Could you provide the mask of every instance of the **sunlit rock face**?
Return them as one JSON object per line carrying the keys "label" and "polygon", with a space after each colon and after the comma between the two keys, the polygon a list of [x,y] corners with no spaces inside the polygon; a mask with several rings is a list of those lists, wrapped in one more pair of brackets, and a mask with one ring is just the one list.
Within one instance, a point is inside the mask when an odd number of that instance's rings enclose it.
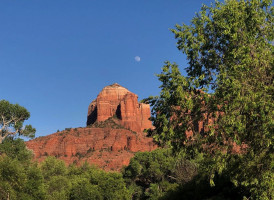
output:
{"label": "sunlit rock face", "polygon": [[143,133],[137,133],[118,126],[108,122],[103,122],[98,127],[82,128],[74,128],[55,133],[44,137],[40,137],[30,141],[26,142],[27,147],[33,151],[35,159],[40,162],[44,160],[48,156],[54,156],[59,159],[64,160],[67,165],[75,163],[75,164],[79,165],[87,161],[90,165],[95,165],[107,171],[118,171],[122,169],[122,167],[128,165],[130,160],[136,152],[150,151],[156,149],[156,146],[151,138],[146,137]]}
{"label": "sunlit rock face", "polygon": [[37,161],[42,161],[48,156],[54,156],[65,161],[67,165],[75,163],[80,164],[86,162],[97,166],[108,171],[119,171],[123,166],[128,165],[130,160],[136,152],[150,151],[158,148],[154,143],[152,138],[148,138],[142,130],[152,128],[152,124],[149,119],[150,115],[150,107],[148,104],[138,103],[137,95],[131,92],[118,84],[114,84],[103,88],[95,100],[90,103],[88,110],[87,127],[79,128],[72,128],[26,142],[27,147],[32,150]]}
{"label": "sunlit rock face", "polygon": [[152,128],[152,124],[149,119],[150,115],[150,105],[142,103],[138,103],[138,96],[125,88],[116,83],[111,85],[104,87],[95,100],[91,102],[88,109],[87,126],[91,125],[95,123],[95,122],[99,122],[107,120],[108,118],[115,117],[120,120],[121,125],[133,131],[137,132],[141,132],[145,129]]}

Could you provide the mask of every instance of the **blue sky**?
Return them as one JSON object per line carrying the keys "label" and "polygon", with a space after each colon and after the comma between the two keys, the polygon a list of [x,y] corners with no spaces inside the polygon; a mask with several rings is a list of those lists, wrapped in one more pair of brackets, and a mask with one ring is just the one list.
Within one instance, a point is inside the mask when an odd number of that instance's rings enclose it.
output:
{"label": "blue sky", "polygon": [[202,1],[198,0],[114,0],[83,0],[79,1],[69,0],[13,0],[13,1],[0,1],[0,66],[1,72],[0,85],[0,98],[22,105],[30,111],[31,117],[26,124],[32,124],[37,130],[36,136],[44,136],[69,127],[85,127],[88,104],[96,97],[103,87],[116,82],[138,95],[140,100],[149,96],[158,94],[160,83],[155,75],[160,72],[165,60],[178,63],[183,68],[187,65],[186,57],[177,50],[174,36],[169,29],[173,28],[175,24],[190,23],[191,18],[199,11],[202,3],[209,5],[213,1],[206,0]]}

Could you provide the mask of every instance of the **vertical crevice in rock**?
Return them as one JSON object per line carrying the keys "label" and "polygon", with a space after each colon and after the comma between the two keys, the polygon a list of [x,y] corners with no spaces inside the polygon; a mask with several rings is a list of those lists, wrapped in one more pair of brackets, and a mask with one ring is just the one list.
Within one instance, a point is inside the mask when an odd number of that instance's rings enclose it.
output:
{"label": "vertical crevice in rock", "polygon": [[89,116],[88,114],[87,121],[87,126],[92,124],[96,122],[97,120],[97,107],[96,105],[94,109],[90,114]]}
{"label": "vertical crevice in rock", "polygon": [[121,120],[122,119],[121,116],[121,105],[120,104],[117,106],[116,113],[117,118]]}

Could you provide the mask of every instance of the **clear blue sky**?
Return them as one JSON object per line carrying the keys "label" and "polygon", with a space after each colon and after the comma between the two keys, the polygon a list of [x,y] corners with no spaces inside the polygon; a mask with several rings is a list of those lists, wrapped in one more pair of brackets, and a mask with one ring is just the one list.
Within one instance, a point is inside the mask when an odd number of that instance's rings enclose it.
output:
{"label": "clear blue sky", "polygon": [[[36,136],[44,136],[69,127],[85,127],[88,104],[96,97],[103,87],[116,82],[138,95],[140,100],[151,95],[158,95],[160,83],[154,75],[161,72],[161,68],[166,60],[180,64],[183,70],[187,63],[184,55],[177,50],[174,35],[168,30],[176,24],[189,23],[192,17],[200,10],[202,3],[209,5],[211,1],[207,0],[110,0],[83,0],[79,1],[71,0],[13,0],[13,1],[0,1],[0,66],[1,72],[0,85],[0,98],[22,105],[30,111],[31,117],[26,124],[32,124],[37,130]],[[139,63],[135,59],[136,55],[140,57]]]}

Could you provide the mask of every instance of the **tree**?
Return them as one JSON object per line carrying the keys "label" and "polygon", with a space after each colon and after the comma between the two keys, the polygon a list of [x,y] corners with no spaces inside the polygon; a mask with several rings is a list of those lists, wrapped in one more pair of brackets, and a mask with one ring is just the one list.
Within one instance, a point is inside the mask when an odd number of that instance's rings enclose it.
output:
{"label": "tree", "polygon": [[63,160],[58,160],[57,158],[49,156],[41,163],[40,167],[44,179],[47,196],[47,199],[51,200],[60,199],[69,199],[69,193],[71,189],[71,182],[68,177],[68,170]]}
{"label": "tree", "polygon": [[75,177],[72,182],[73,184],[73,186],[71,190],[70,197],[71,200],[83,200],[81,199],[90,200],[101,200],[103,199],[103,195],[104,194],[100,193],[99,188],[97,185],[92,185],[89,181],[88,179],[84,178]]}
{"label": "tree", "polygon": [[0,145],[0,155],[4,154],[9,157],[13,159],[16,159],[21,162],[29,164],[29,163],[33,157],[33,153],[29,150],[26,147],[25,141],[19,138],[15,139],[11,138],[6,138]]}
{"label": "tree", "polygon": [[44,186],[43,179],[41,171],[38,166],[29,162],[28,164],[17,159],[2,155],[0,158],[0,199],[8,199],[12,200],[19,199],[27,199],[31,200],[38,199],[42,199],[40,200],[46,199]]}
{"label": "tree", "polygon": [[30,113],[23,107],[17,104],[12,104],[5,100],[0,100],[0,143],[2,143],[5,138],[9,136],[21,135],[24,136],[32,138],[36,135],[35,134],[36,130],[31,125],[27,125],[23,126],[24,121],[28,119],[30,117]]}
{"label": "tree", "polygon": [[[270,0],[228,0],[223,3],[217,2],[208,7],[204,5],[201,10],[192,20],[190,25],[177,25],[172,31],[177,39],[178,49],[187,55],[188,64],[186,68],[187,76],[182,76],[177,65],[166,62],[162,73],[157,76],[162,83],[160,96],[146,99],[153,105],[153,122],[156,129],[150,132],[158,143],[164,146],[172,146],[175,151],[186,151],[189,158],[194,157],[199,152],[204,152],[207,162],[200,166],[207,170],[212,185],[214,185],[214,175],[224,173],[229,173],[231,181],[237,186],[242,187],[247,191],[244,195],[253,199],[274,199],[274,189],[273,156],[274,130],[274,95],[274,59],[273,55],[274,49],[273,45],[274,27],[274,10]],[[199,123],[203,123],[203,129],[196,128]],[[238,154],[234,154],[235,146],[239,148]],[[184,133],[191,133],[189,137]]]}
{"label": "tree", "polygon": [[85,163],[79,167],[73,165],[69,167],[69,174],[72,184],[70,195],[70,199],[112,199],[123,200],[130,199],[130,193],[126,186],[125,182],[122,176],[122,174],[114,172],[107,172],[98,168],[94,166],[90,166],[86,161]]}
{"label": "tree", "polygon": [[130,164],[123,169],[123,175],[130,189],[133,190],[132,195],[132,199],[158,199],[166,193],[175,189],[178,187],[177,180],[178,176],[177,175],[176,167],[178,163],[179,157],[175,157],[170,149],[158,149],[151,152],[139,152],[130,160]]}

